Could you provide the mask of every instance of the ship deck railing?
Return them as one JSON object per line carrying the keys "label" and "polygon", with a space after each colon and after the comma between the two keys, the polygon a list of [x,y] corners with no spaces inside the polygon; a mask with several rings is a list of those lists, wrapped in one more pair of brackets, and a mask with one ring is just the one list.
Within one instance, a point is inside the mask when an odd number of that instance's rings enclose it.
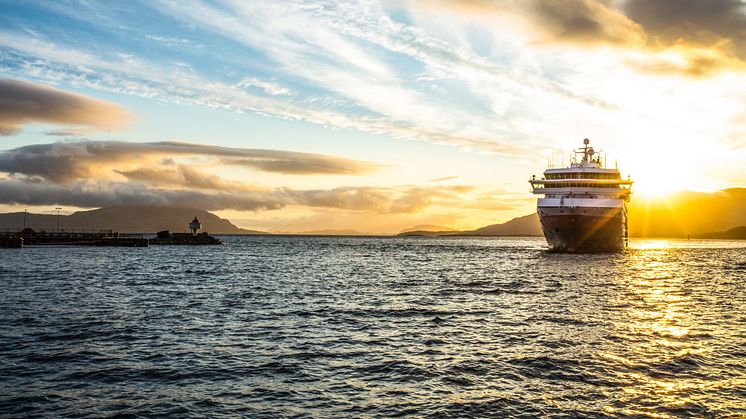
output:
{"label": "ship deck railing", "polygon": [[535,184],[550,184],[571,183],[575,184],[582,183],[592,184],[611,185],[632,185],[634,181],[627,179],[594,179],[572,178],[568,178],[564,179],[533,179],[529,180],[530,183]]}
{"label": "ship deck railing", "polygon": [[631,194],[630,190],[626,188],[583,188],[573,187],[570,191],[569,188],[539,188],[535,187],[529,191],[535,194],[556,195],[573,196],[578,198],[594,196],[612,197],[618,197],[622,198]]}

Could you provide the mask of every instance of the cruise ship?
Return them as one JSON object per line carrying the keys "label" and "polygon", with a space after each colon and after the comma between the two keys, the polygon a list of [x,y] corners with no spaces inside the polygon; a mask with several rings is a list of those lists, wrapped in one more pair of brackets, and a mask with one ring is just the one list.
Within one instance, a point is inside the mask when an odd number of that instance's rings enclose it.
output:
{"label": "cruise ship", "polygon": [[629,178],[622,180],[618,169],[604,167],[600,154],[590,147],[588,138],[583,140],[584,147],[574,151],[570,167],[548,168],[541,179],[537,179],[534,175],[530,181],[533,194],[544,195],[537,200],[537,211],[545,237],[551,250],[574,252],[613,251],[625,249],[628,241],[627,222],[627,203],[630,197],[632,182]]}

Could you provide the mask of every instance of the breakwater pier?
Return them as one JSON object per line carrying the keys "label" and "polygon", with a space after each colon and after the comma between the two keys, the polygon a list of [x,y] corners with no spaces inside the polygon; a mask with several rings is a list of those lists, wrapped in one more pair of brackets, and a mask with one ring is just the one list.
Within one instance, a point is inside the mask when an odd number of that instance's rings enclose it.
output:
{"label": "breakwater pier", "polygon": [[63,246],[67,245],[88,246],[145,247],[149,246],[149,240],[141,234],[131,234],[114,232],[110,230],[92,231],[63,231],[57,232],[37,231],[27,228],[17,232],[6,232],[0,233],[0,247],[19,248],[25,246]]}
{"label": "breakwater pier", "polygon": [[199,232],[201,224],[196,217],[189,225],[191,233],[172,233],[168,231],[162,231],[150,238],[141,233],[121,233],[110,230],[57,231],[49,232],[44,230],[36,231],[30,228],[25,228],[19,231],[10,231],[0,232],[0,247],[7,248],[21,248],[25,246],[99,246],[122,247],[147,247],[151,245],[220,245],[221,241],[205,232]]}

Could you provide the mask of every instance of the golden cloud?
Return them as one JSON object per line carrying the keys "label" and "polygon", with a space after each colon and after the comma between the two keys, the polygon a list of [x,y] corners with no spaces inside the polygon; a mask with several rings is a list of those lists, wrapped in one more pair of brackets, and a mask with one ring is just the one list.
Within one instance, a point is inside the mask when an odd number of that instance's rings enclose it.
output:
{"label": "golden cloud", "polygon": [[[411,214],[432,206],[468,208],[486,203],[484,189],[475,194],[476,187],[467,185],[448,185],[355,186],[327,189],[301,190],[285,187],[270,188],[223,178],[203,171],[201,167],[224,166],[246,166],[262,171],[296,174],[354,174],[365,173],[379,166],[371,163],[330,156],[274,150],[243,149],[174,142],[136,143],[105,141],[92,141],[30,145],[0,152],[0,171],[6,174],[4,179],[0,178],[0,204],[61,205],[83,207],[122,205],[188,206],[208,210],[270,210],[291,206],[389,214]],[[174,159],[199,159],[199,164],[180,164]],[[490,208],[496,208],[495,203],[489,202]]]}
{"label": "golden cloud", "polygon": [[425,187],[411,186],[381,187],[343,187],[321,190],[299,190],[288,188],[256,189],[228,184],[226,189],[210,189],[188,188],[183,184],[178,188],[163,188],[140,182],[102,182],[90,180],[80,180],[67,184],[25,179],[6,178],[0,180],[0,203],[14,205],[62,205],[86,208],[127,205],[142,206],[168,206],[196,208],[206,210],[225,210],[256,211],[280,209],[291,206],[384,214],[407,214],[416,213],[430,206],[460,207],[468,198],[465,194],[474,188],[469,186],[447,187]]}

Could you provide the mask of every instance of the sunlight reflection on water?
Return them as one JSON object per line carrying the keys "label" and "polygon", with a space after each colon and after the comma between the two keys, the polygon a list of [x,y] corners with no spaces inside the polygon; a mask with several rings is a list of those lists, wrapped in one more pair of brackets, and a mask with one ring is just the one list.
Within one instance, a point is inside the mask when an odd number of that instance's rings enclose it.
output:
{"label": "sunlight reflection on water", "polygon": [[723,248],[746,248],[746,241],[742,240],[724,240],[672,239],[642,239],[637,238],[629,240],[629,249],[646,249],[687,248],[708,248],[712,249]]}

